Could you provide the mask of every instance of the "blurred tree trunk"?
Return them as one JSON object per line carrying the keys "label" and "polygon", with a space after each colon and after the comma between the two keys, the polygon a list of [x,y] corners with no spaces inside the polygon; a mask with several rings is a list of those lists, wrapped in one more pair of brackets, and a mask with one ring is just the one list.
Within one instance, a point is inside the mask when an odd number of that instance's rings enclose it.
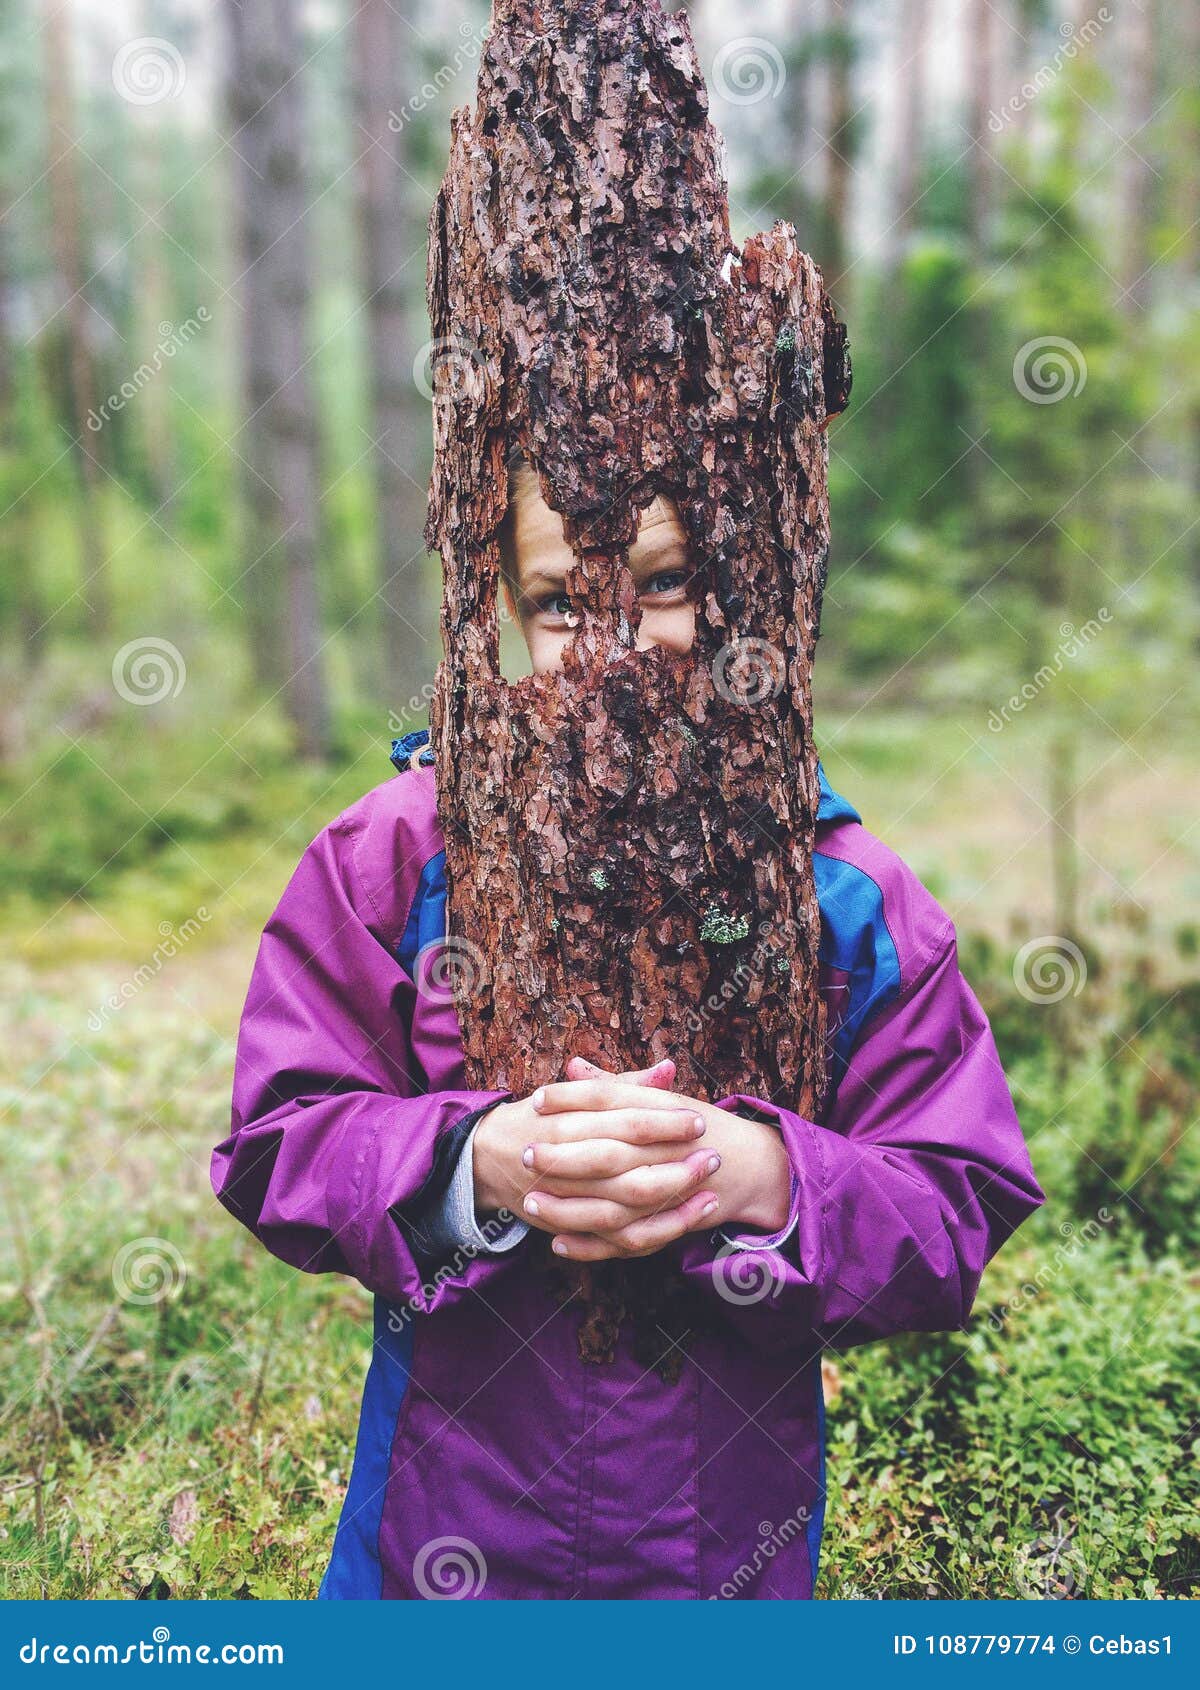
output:
{"label": "blurred tree trunk", "polygon": [[226,0],[231,45],[231,104],[236,130],[230,141],[239,165],[245,415],[239,446],[246,465],[247,552],[242,579],[260,682],[282,692],[303,754],[316,759],[328,756],[330,740],[317,573],[318,485],[315,420],[307,367],[311,280],[306,169],[307,137],[302,55],[295,8],[286,0]]}
{"label": "blurred tree trunk", "polygon": [[[1173,155],[1175,224],[1181,232],[1181,274],[1186,297],[1194,310],[1200,299],[1200,182],[1196,162],[1200,157],[1200,2],[1191,0],[1176,13],[1178,35],[1176,46],[1179,81],[1182,89],[1182,108],[1179,140]],[[1181,446],[1188,459],[1185,471],[1194,505],[1200,508],[1200,375],[1194,372],[1187,412],[1186,434]],[[1188,536],[1194,585],[1200,589],[1200,525],[1195,525]]]}
{"label": "blurred tree trunk", "polygon": [[[965,82],[967,101],[967,222],[972,262],[980,274],[987,257],[995,171],[989,126],[995,65],[995,16],[991,0],[969,0],[965,23],[964,42],[966,51]],[[964,476],[973,502],[979,496],[986,468],[981,441],[986,431],[986,409],[983,398],[983,381],[970,382],[967,402],[970,437],[964,461]],[[984,307],[968,303],[966,309],[971,360],[977,372],[987,369],[989,316]]]}
{"label": "blurred tree trunk", "polygon": [[361,0],[354,17],[363,278],[367,297],[368,337],[384,694],[401,710],[431,681],[437,662],[437,606],[429,586],[423,531],[431,440],[427,401],[418,405],[413,370],[421,343],[412,329],[411,293],[420,300],[425,264],[426,207],[413,164],[408,162],[409,134],[401,70],[412,61],[408,39],[416,19],[405,22],[390,0]]}
{"label": "blurred tree trunk", "polygon": [[818,68],[813,61],[815,37],[814,24],[814,0],[787,0],[784,9],[787,48],[785,93],[780,106],[786,132],[791,173],[790,197],[802,207],[803,216],[814,199],[812,188],[814,172],[816,124],[814,120],[814,107],[818,92]]}
{"label": "blurred tree trunk", "polygon": [[1126,145],[1120,155],[1120,178],[1117,228],[1121,231],[1119,280],[1122,288],[1120,304],[1127,315],[1139,315],[1147,309],[1151,296],[1151,233],[1156,212],[1158,175],[1149,155],[1154,144],[1149,127],[1155,111],[1156,87],[1155,43],[1156,39],[1154,0],[1125,0],[1118,10],[1118,60]]}
{"label": "blurred tree trunk", "polygon": [[97,404],[85,257],[86,245],[76,149],[76,126],[70,0],[42,0],[43,46],[47,124],[47,172],[56,267],[65,296],[63,307],[68,348],[69,398],[81,484],[78,530],[84,577],[82,593],[92,634],[104,637],[111,622],[110,583],[99,494],[101,471],[97,457],[99,433],[88,425]]}
{"label": "blurred tree trunk", "polygon": [[828,106],[826,147],[824,280],[836,305],[843,306],[840,290],[847,263],[850,174],[854,140],[850,127],[852,120],[852,69],[854,58],[854,0],[826,0],[828,83]]}
{"label": "blurred tree trunk", "polygon": [[[166,213],[160,138],[157,128],[158,106],[134,109],[137,130],[133,163],[139,203],[147,217],[138,239],[138,283],[135,305],[139,355],[148,358],[150,349],[167,340],[174,327],[169,271],[164,252],[165,235],[160,224]],[[157,522],[170,529],[173,513],[175,478],[175,457],[170,398],[171,366],[169,362],[155,379],[149,382],[139,397],[140,441],[145,454]]]}
{"label": "blurred tree trunk", "polygon": [[930,0],[902,0],[896,79],[899,101],[896,134],[889,240],[893,268],[897,268],[902,258],[908,236],[915,223],[923,168],[925,121],[927,56],[929,28]]}
{"label": "blurred tree trunk", "polygon": [[[0,708],[0,764],[17,761],[26,752],[25,704],[30,678],[44,651],[47,620],[40,592],[30,485],[35,478],[20,423],[16,365],[17,334],[12,320],[14,285],[11,233],[0,217],[0,508],[6,513],[0,527],[0,609],[5,623],[4,634],[14,636],[13,669],[0,671],[13,680],[12,690],[6,684]],[[8,204],[8,182],[3,183],[4,202]]]}
{"label": "blurred tree trunk", "polygon": [[967,209],[973,258],[978,264],[985,254],[992,197],[994,169],[989,122],[991,108],[994,47],[994,11],[990,0],[969,0],[964,38],[966,47],[967,131],[969,146],[967,169],[969,187]]}

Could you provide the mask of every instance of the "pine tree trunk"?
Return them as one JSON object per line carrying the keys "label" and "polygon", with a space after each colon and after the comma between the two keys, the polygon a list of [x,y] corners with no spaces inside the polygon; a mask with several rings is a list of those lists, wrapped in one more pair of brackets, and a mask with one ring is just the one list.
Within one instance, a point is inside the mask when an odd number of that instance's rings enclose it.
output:
{"label": "pine tree trunk", "polygon": [[[439,962],[459,1008],[469,1082],[527,1092],[578,1054],[612,1069],[672,1055],[680,1090],[711,1099],[739,1089],[814,1114],[823,1092],[823,1016],[817,988],[818,912],[811,864],[818,791],[809,684],[828,546],[826,420],[844,405],[850,380],[844,333],[788,223],[732,247],[720,139],[707,119],[707,95],[687,20],[664,14],[657,0],[604,0],[585,11],[563,0],[498,0],[480,68],[478,105],[454,111],[449,166],[431,214],[428,294],[433,336],[452,349],[435,367],[435,454],[426,537],[442,554],[444,652],[433,705],[439,812],[447,848],[449,935]],[[582,614],[562,670],[507,683],[498,671],[498,528],[506,508],[506,460],[514,448],[527,454],[576,558],[568,583]],[[626,561],[641,509],[659,492],[676,499],[698,573],[696,647],[687,655],[635,650],[639,609]]]}
{"label": "pine tree trunk", "polygon": [[237,444],[245,464],[246,551],[238,596],[246,606],[260,682],[282,693],[303,754],[318,759],[328,754],[329,732],[317,573],[318,521],[316,434],[308,367],[308,337],[311,282],[305,162],[308,154],[302,57],[295,9],[288,0],[226,0],[231,43],[231,106],[236,128],[231,150],[239,160],[245,419]]}
{"label": "pine tree trunk", "polygon": [[888,242],[893,268],[897,268],[902,260],[910,231],[916,224],[924,160],[926,85],[931,0],[903,0],[896,50],[896,75],[899,103],[891,214]]}
{"label": "pine tree trunk", "polygon": [[79,182],[69,0],[42,0],[48,139],[48,178],[56,266],[63,291],[69,362],[69,390],[81,485],[78,529],[84,580],[81,592],[92,634],[104,637],[111,622],[110,583],[99,494],[102,475],[98,459],[98,432],[90,421],[97,401],[87,288],[84,218]]}
{"label": "pine tree trunk", "polygon": [[1119,203],[1121,307],[1128,316],[1140,316],[1150,304],[1152,281],[1151,233],[1158,206],[1158,174],[1151,162],[1156,143],[1150,127],[1155,115],[1155,12],[1153,0],[1126,0],[1119,13],[1118,44],[1123,117],[1127,141],[1120,157]]}
{"label": "pine tree trunk", "polygon": [[824,276],[830,291],[842,303],[840,291],[847,261],[851,160],[854,143],[851,127],[854,116],[852,101],[852,70],[854,54],[854,29],[853,0],[826,0],[829,106],[825,155],[826,168]]}
{"label": "pine tree trunk", "polygon": [[424,217],[415,214],[413,202],[418,190],[411,159],[400,75],[413,22],[406,23],[390,0],[361,0],[354,17],[356,76],[359,104],[359,198],[370,359],[373,452],[384,690],[400,710],[432,680],[438,654],[429,634],[436,616],[423,543],[424,493],[420,478],[429,464],[428,417],[416,407],[413,368],[420,345],[411,331],[408,301],[415,277],[419,280]]}

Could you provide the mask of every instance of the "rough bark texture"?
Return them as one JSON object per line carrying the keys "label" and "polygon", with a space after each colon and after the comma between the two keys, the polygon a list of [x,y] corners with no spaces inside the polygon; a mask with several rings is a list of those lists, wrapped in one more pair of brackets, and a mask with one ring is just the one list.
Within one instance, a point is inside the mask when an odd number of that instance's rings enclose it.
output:
{"label": "rough bark texture", "polygon": [[[443,556],[443,647],[432,716],[449,892],[448,959],[471,1083],[525,1094],[578,1053],[612,1070],[674,1056],[679,1090],[709,1099],[744,1090],[813,1114],[823,1091],[823,1022],[816,988],[818,917],[811,862],[818,793],[809,685],[828,544],[826,421],[848,397],[845,335],[790,224],[750,238],[740,252],[730,242],[722,141],[707,119],[707,94],[685,14],[666,15],[656,0],[497,1],[480,68],[477,107],[453,112],[450,163],[431,215],[428,299],[435,342],[435,455],[426,538]],[[508,683],[499,672],[497,531],[507,505],[506,466],[510,450],[525,451],[576,555],[568,585],[582,614],[562,671]],[[697,570],[697,644],[688,656],[634,650],[639,609],[625,559],[643,507],[659,492],[676,499]]]}

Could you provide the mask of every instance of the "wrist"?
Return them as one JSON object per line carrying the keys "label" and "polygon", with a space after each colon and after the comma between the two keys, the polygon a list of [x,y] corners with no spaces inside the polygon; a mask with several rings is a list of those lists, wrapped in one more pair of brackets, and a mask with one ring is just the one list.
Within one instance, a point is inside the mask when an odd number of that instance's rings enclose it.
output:
{"label": "wrist", "polygon": [[787,1225],[791,1204],[791,1163],[780,1134],[773,1128],[758,1122],[745,1122],[751,1134],[751,1149],[746,1159],[747,1178],[735,1213],[727,1218],[770,1236],[780,1231]]}
{"label": "wrist", "polygon": [[503,1171],[501,1138],[505,1111],[509,1106],[504,1102],[497,1104],[479,1119],[474,1130],[472,1147],[473,1163],[474,1202],[477,1213],[494,1213],[511,1205],[512,1193]]}

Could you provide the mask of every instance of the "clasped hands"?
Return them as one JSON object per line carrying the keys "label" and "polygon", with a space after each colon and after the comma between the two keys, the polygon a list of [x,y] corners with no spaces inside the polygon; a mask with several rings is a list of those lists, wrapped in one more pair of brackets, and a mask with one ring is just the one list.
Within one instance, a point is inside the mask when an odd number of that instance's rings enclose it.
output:
{"label": "clasped hands", "polygon": [[672,1090],[676,1067],[668,1057],[649,1069],[612,1075],[580,1057],[570,1058],[564,1080],[538,1088],[530,1097],[497,1104],[477,1124],[473,1150],[476,1209],[483,1212],[505,1209],[553,1236],[552,1249],[563,1258],[583,1262],[648,1255],[701,1226],[738,1222],[771,1234],[787,1222],[791,1165],[777,1130]]}

